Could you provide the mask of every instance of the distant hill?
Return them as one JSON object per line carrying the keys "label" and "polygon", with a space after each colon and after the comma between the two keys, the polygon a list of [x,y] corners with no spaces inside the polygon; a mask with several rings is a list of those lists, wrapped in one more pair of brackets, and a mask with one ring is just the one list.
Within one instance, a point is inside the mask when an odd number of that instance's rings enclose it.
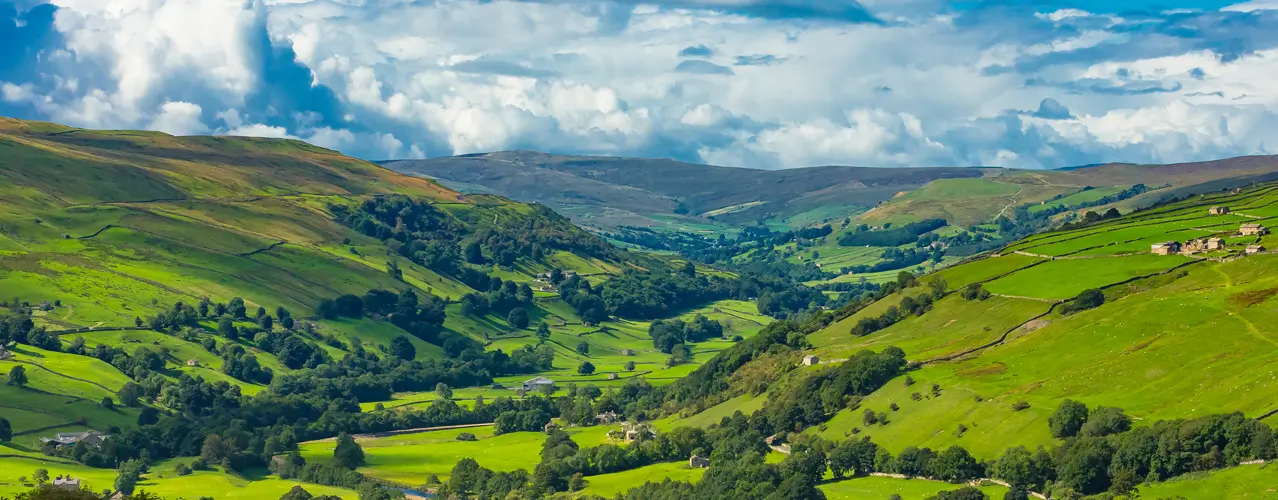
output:
{"label": "distant hill", "polygon": [[[941,217],[961,225],[985,222],[1012,207],[1043,202],[1075,193],[1089,187],[1129,187],[1137,184],[1174,189],[1212,183],[1243,185],[1273,173],[1278,167],[1278,157],[1246,157],[1206,162],[1159,165],[1107,164],[1042,171],[971,167],[883,168],[824,166],[772,171],[693,164],[666,159],[566,156],[527,151],[507,151],[432,159],[389,161],[383,165],[408,174],[430,177],[461,191],[493,193],[524,201],[544,203],[556,208],[580,223],[605,228],[623,225],[673,225],[694,229],[698,223],[736,225],[761,221],[773,224],[803,226],[860,214],[866,222],[891,222]],[[1148,204],[1171,191],[1155,191],[1127,202],[1124,206]]]}
{"label": "distant hill", "polygon": [[933,168],[895,169],[831,166],[773,171],[694,164],[665,159],[564,156],[528,151],[508,151],[424,160],[389,161],[382,164],[401,172],[432,177],[456,189],[496,193],[523,201],[534,201],[560,208],[580,222],[606,227],[621,224],[638,225],[652,215],[708,219],[733,224],[773,219],[785,219],[814,210],[825,210],[842,215],[861,212],[904,191],[914,190],[938,179],[978,178],[986,174],[982,168]]}

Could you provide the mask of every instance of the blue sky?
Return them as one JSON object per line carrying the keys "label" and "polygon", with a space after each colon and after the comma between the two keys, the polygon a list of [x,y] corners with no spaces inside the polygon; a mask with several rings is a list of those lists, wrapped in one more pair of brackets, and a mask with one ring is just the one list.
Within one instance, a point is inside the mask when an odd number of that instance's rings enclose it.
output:
{"label": "blue sky", "polygon": [[434,0],[0,0],[0,114],[96,128],[146,128],[177,134],[226,134],[298,138],[368,159],[427,157],[520,148],[566,153],[640,156],[763,168],[840,164],[891,167],[961,165],[1049,168],[1114,161],[1164,163],[1270,153],[1278,142],[1278,90],[1270,84],[1278,73],[1278,0],[993,1],[899,0]]}

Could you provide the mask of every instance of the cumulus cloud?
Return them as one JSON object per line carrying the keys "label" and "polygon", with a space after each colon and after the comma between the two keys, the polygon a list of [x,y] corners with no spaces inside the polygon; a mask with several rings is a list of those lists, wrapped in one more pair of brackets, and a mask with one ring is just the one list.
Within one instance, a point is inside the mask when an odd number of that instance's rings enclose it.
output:
{"label": "cumulus cloud", "polygon": [[1223,9],[1131,13],[1036,9],[1033,3],[992,2],[957,8],[942,0],[660,0],[656,3],[625,0],[442,0],[437,2],[296,0],[0,0],[0,113],[89,127],[148,128],[179,134],[223,134],[294,138],[371,159],[433,156],[521,148],[570,153],[652,156],[762,168],[833,164],[877,166],[972,165],[1048,168],[1109,161],[1168,162],[1260,153],[1278,140],[1278,91],[1266,84],[1278,70],[1278,10],[1271,0],[1256,0]]}
{"label": "cumulus cloud", "polygon": [[162,105],[158,113],[149,124],[148,128],[176,135],[193,135],[207,132],[208,130],[201,120],[202,108],[196,104],[178,101],[179,102],[167,102]]}

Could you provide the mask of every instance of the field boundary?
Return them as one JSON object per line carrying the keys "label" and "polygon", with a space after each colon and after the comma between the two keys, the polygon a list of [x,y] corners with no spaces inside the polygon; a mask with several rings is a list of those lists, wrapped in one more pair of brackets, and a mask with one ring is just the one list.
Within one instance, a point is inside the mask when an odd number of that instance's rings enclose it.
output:
{"label": "field boundary", "polygon": [[[919,366],[954,360],[1004,343],[1011,333],[1031,322],[1052,314],[1056,308],[1072,299],[1058,301],[1052,304],[1047,311],[1024,322],[1003,333],[999,339],[987,344],[969,349],[957,354],[942,356],[918,362]],[[1135,277],[1118,282],[1099,287],[1100,290],[1104,290],[1144,279],[1167,274],[1184,267],[1208,261],[1204,260],[1191,260],[1163,271]],[[1271,413],[1278,413],[1277,408]]]}
{"label": "field boundary", "polygon": [[[389,431],[375,433],[359,434],[351,435],[352,439],[359,440],[375,439],[403,435],[423,433],[435,431],[485,427],[495,425],[494,421],[488,423],[461,424],[455,425],[418,428]],[[299,444],[331,442],[336,441],[336,437],[304,442]]]}
{"label": "field boundary", "polygon": [[24,360],[14,359],[12,361],[37,367],[54,375],[73,380],[93,385],[102,389],[114,395],[117,391],[109,388],[96,382],[91,381],[72,376],[59,372],[53,370],[40,364]]}

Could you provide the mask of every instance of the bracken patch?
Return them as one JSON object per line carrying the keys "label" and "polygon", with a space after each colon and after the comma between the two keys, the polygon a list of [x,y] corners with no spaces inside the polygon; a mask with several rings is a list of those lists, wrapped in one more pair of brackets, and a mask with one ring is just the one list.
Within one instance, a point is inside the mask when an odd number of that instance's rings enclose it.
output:
{"label": "bracken patch", "polygon": [[1247,308],[1262,303],[1278,294],[1278,288],[1263,289],[1237,293],[1230,296],[1228,299],[1229,304],[1238,308]]}

